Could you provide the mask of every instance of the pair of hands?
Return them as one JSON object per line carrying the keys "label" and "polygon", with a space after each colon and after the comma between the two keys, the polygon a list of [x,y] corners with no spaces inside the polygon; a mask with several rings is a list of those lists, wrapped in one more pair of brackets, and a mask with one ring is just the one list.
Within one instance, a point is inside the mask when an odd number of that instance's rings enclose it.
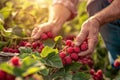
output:
{"label": "pair of hands", "polygon": [[[88,40],[88,50],[86,51],[81,52],[79,55],[80,56],[84,56],[89,55],[93,52],[96,45],[98,41],[98,36],[100,25],[99,21],[94,18],[90,18],[84,22],[81,28],[81,30],[79,34],[77,36],[75,41],[75,45],[78,46],[87,38]],[[57,25],[54,23],[48,22],[43,24],[42,24],[34,28],[33,32],[32,30],[32,35],[31,35],[34,40],[35,38],[35,40],[40,38],[40,35],[44,32],[46,32],[51,31],[53,34],[53,36],[56,36],[59,32],[61,30],[62,26],[61,24],[57,24]]]}

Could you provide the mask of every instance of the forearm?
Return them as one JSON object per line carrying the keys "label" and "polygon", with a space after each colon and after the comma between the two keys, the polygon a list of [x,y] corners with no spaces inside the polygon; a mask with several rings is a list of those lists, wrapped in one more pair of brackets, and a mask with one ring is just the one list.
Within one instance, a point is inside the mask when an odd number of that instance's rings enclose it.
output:
{"label": "forearm", "polygon": [[100,22],[100,25],[102,25],[109,22],[116,20],[120,18],[120,0],[114,0],[110,5],[101,11],[97,13],[92,17],[96,19]]}

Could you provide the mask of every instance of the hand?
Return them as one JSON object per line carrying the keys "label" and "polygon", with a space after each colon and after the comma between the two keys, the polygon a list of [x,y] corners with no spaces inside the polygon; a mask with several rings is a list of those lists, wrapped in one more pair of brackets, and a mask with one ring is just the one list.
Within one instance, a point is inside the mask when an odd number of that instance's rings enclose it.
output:
{"label": "hand", "polygon": [[75,43],[78,47],[86,38],[88,41],[88,49],[87,50],[80,53],[79,52],[79,56],[82,56],[91,55],[89,54],[93,53],[95,47],[98,41],[98,36],[100,25],[99,21],[95,18],[90,18],[84,22],[82,26],[81,31],[76,38],[76,42]]}
{"label": "hand", "polygon": [[33,29],[32,34],[33,35],[31,35],[34,40],[40,39],[40,37],[42,33],[51,31],[54,37],[55,36],[59,33],[60,29],[61,31],[61,26],[63,25],[59,24],[58,25],[54,23],[50,23],[49,22],[39,25]]}

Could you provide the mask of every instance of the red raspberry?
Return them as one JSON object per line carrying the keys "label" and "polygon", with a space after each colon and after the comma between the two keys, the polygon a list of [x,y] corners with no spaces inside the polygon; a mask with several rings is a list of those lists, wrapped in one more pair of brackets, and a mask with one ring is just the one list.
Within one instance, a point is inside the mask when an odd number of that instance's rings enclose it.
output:
{"label": "red raspberry", "polygon": [[40,49],[37,49],[38,52],[41,53],[42,49],[38,48]]}
{"label": "red raspberry", "polygon": [[37,48],[38,44],[37,42],[33,42],[32,44],[32,48],[35,49]]}
{"label": "red raspberry", "polygon": [[47,35],[49,38],[53,38],[53,36],[52,32],[47,32]]}
{"label": "red raspberry", "polygon": [[62,59],[62,64],[65,65],[66,63],[64,59]]}
{"label": "red raspberry", "polygon": [[71,64],[72,62],[72,60],[70,56],[66,56],[65,59],[66,64]]}
{"label": "red raspberry", "polygon": [[67,46],[71,46],[73,43],[71,40],[67,40],[66,43]]}
{"label": "red raspberry", "polygon": [[41,44],[39,48],[42,50],[44,48],[44,44]]}
{"label": "red raspberry", "polygon": [[73,60],[77,60],[78,59],[78,55],[75,53],[73,53],[70,55]]}
{"label": "red raspberry", "polygon": [[31,47],[31,43],[28,42],[24,45],[27,47]]}
{"label": "red raspberry", "polygon": [[4,47],[3,50],[3,52],[8,52],[9,50],[9,48],[8,47]]}
{"label": "red raspberry", "polygon": [[94,75],[95,74],[95,70],[93,69],[91,69],[90,72],[91,75]]}
{"label": "red raspberry", "polygon": [[96,73],[99,78],[103,78],[103,75],[102,70],[98,70],[97,73]]}
{"label": "red raspberry", "polygon": [[14,49],[14,53],[19,53],[19,50],[18,49]]}
{"label": "red raspberry", "polygon": [[83,51],[86,51],[88,48],[88,44],[86,43],[84,43],[80,45],[80,49]]}
{"label": "red raspberry", "polygon": [[19,57],[14,56],[16,57],[11,58],[10,62],[11,62],[13,66],[20,66],[20,61]]}
{"label": "red raspberry", "polygon": [[8,52],[14,53],[14,49],[11,48],[10,47]]}
{"label": "red raspberry", "polygon": [[19,44],[19,46],[25,46],[27,42],[28,41],[21,41]]}
{"label": "red raspberry", "polygon": [[72,48],[74,49],[74,52],[79,53],[80,52],[80,48],[76,46],[77,47]]}
{"label": "red raspberry", "polygon": [[6,76],[6,72],[5,72],[1,70],[0,71],[0,80],[5,80]]}
{"label": "red raspberry", "polygon": [[120,62],[116,59],[114,63],[115,68],[116,67],[120,67]]}
{"label": "red raspberry", "polygon": [[6,80],[15,80],[15,76],[11,75],[12,74],[7,74],[6,76]]}
{"label": "red raspberry", "polygon": [[41,39],[44,40],[48,39],[48,38],[47,34],[43,33],[41,35]]}
{"label": "red raspberry", "polygon": [[62,57],[62,59],[66,56],[65,52],[60,52],[59,55],[61,59]]}
{"label": "red raspberry", "polygon": [[68,47],[67,50],[68,53],[70,54],[74,52],[74,49],[72,47]]}

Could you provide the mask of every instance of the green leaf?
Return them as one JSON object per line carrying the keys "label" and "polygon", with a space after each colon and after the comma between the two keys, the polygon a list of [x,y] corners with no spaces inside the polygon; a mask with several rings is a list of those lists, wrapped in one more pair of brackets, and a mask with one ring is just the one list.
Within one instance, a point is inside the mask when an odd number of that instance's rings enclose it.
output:
{"label": "green leaf", "polygon": [[40,74],[45,75],[43,76],[48,76],[49,72],[49,69],[45,68],[47,69],[40,70]]}
{"label": "green leaf", "polygon": [[53,39],[46,39],[48,40],[44,40],[43,42],[45,46],[48,46],[53,48],[54,47],[54,43]]}
{"label": "green leaf", "polygon": [[4,17],[1,13],[0,16],[0,23],[4,24]]}
{"label": "green leaf", "polygon": [[20,47],[19,49],[20,53],[30,53],[28,54],[32,53],[32,49],[29,47]]}
{"label": "green leaf", "polygon": [[90,79],[90,75],[86,73],[82,72],[77,72],[79,73],[74,74],[72,80],[89,80]]}
{"label": "green leaf", "polygon": [[58,50],[57,49],[53,49],[50,47],[46,46],[42,51],[40,55],[42,58],[46,57],[53,52],[53,53],[58,54]]}
{"label": "green leaf", "polygon": [[54,38],[54,41],[57,42],[61,41],[63,39],[62,36],[58,36]]}
{"label": "green leaf", "polygon": [[75,62],[69,65],[65,66],[65,70],[68,71],[78,71],[80,69],[81,65],[80,63]]}
{"label": "green leaf", "polygon": [[57,53],[56,55],[53,51],[52,53],[48,55],[45,59],[46,63],[46,65],[53,67],[60,68],[64,67],[63,66],[61,59]]}

